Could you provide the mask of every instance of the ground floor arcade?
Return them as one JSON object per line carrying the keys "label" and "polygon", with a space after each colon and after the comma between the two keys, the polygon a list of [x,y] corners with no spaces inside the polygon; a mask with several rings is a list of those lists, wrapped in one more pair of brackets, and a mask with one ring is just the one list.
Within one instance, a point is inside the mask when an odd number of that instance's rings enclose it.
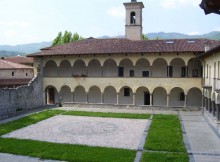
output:
{"label": "ground floor arcade", "polygon": [[73,90],[69,87],[65,85],[59,90],[53,85],[50,85],[45,88],[45,101],[47,104],[64,103],[78,103],[101,104],[124,105],[150,106],[174,107],[202,107],[202,91],[198,88],[194,87],[186,91],[179,87],[172,88],[170,91],[162,87],[157,87],[152,91],[145,87],[144,86],[134,89],[128,86],[124,86],[118,90],[112,86],[107,87],[102,90],[97,86],[92,86],[87,90],[82,85],[78,86]]}

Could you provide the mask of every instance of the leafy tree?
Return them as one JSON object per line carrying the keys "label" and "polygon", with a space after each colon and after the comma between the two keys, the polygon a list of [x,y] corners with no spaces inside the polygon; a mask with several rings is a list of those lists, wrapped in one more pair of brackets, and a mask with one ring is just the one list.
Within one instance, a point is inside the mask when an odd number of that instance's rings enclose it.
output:
{"label": "leafy tree", "polygon": [[159,40],[159,39],[158,35],[155,39],[155,40]]}
{"label": "leafy tree", "polygon": [[72,33],[67,31],[66,30],[62,38],[62,44],[68,43],[71,42]]}
{"label": "leafy tree", "polygon": [[148,40],[147,36],[143,34],[142,35],[142,40]]}
{"label": "leafy tree", "polygon": [[62,35],[62,32],[59,32],[57,37],[53,40],[52,46],[60,45],[63,44],[77,41],[85,39],[81,36],[80,37],[78,33],[71,34],[73,33],[66,31],[65,30],[64,35]]}
{"label": "leafy tree", "polygon": [[62,44],[62,32],[59,32],[57,37],[53,40],[52,46],[54,46]]}

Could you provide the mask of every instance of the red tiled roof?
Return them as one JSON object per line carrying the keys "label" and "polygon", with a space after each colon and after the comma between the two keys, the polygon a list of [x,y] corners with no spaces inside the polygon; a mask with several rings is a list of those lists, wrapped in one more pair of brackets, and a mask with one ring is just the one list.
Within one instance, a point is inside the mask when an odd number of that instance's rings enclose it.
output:
{"label": "red tiled roof", "polygon": [[32,67],[20,64],[9,62],[11,61],[5,61],[7,60],[0,59],[0,70],[11,69],[34,69]]}
{"label": "red tiled roof", "polygon": [[0,79],[0,85],[24,85],[28,84],[31,80],[32,79]]}
{"label": "red tiled roof", "polygon": [[164,40],[156,40],[138,41],[134,41],[122,38],[116,39],[87,39],[75,42],[53,47],[44,48],[40,52],[33,54],[28,55],[28,57],[48,56],[65,55],[82,55],[105,54],[113,54],[146,53],[160,53],[181,52],[198,52],[202,53],[205,49],[205,43],[208,41],[211,47],[212,48],[220,45],[220,41],[211,40],[203,39],[186,39]]}
{"label": "red tiled roof", "polygon": [[20,56],[17,56],[13,57],[5,57],[5,60],[15,63],[24,64],[33,64],[34,63],[34,59],[30,57]]}

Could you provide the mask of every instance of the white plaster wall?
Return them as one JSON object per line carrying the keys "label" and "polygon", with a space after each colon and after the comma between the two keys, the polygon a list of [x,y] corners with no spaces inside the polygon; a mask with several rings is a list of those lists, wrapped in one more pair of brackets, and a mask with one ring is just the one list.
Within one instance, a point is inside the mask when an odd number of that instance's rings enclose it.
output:
{"label": "white plaster wall", "polygon": [[101,92],[99,88],[97,87],[94,87],[90,88],[88,95],[88,102],[91,103],[102,103],[101,98]]}
{"label": "white plaster wall", "polygon": [[[17,69],[13,70],[0,70],[0,79],[29,79],[34,77],[33,69]],[[14,72],[14,76],[12,76],[12,72]],[[29,76],[26,76],[26,72],[28,75]]]}
{"label": "white plaster wall", "polygon": [[179,88],[175,88],[171,91],[170,96],[170,106],[175,106],[173,107],[178,106],[176,107],[180,106],[184,106],[184,101],[180,101],[179,98],[180,91],[181,92],[183,92],[183,90]]}
{"label": "white plaster wall", "polygon": [[156,106],[167,106],[167,93],[165,89],[161,88],[157,88],[154,90],[153,97],[153,105]]}
{"label": "white plaster wall", "polygon": [[85,103],[87,102],[87,95],[84,88],[82,87],[77,87],[74,92],[74,102]]}
{"label": "white plaster wall", "polygon": [[124,105],[133,105],[133,93],[131,89],[130,90],[130,96],[124,96],[124,88],[122,88],[119,93],[119,104]]}
{"label": "white plaster wall", "polygon": [[104,92],[104,94],[103,98],[104,96],[103,100],[105,104],[117,104],[117,93],[115,89],[116,88],[111,87],[107,87]]}

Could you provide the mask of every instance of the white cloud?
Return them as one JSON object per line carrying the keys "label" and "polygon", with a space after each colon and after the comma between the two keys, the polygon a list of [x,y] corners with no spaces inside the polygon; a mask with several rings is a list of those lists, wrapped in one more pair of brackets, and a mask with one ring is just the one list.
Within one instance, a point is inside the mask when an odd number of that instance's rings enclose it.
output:
{"label": "white cloud", "polygon": [[214,31],[220,31],[220,27],[216,27],[215,26]]}
{"label": "white cloud", "polygon": [[199,32],[197,31],[194,31],[186,34],[190,35],[199,35]]}
{"label": "white cloud", "polygon": [[125,18],[125,11],[124,7],[120,6],[116,7],[113,7],[108,10],[107,13],[108,14],[114,17],[122,19],[123,18]]}
{"label": "white cloud", "polygon": [[201,1],[202,0],[160,0],[160,5],[164,8],[173,8],[185,6],[195,6],[199,7],[198,6]]}
{"label": "white cloud", "polygon": [[8,30],[4,31],[4,36],[7,37],[13,37],[17,36],[18,33],[14,30]]}

